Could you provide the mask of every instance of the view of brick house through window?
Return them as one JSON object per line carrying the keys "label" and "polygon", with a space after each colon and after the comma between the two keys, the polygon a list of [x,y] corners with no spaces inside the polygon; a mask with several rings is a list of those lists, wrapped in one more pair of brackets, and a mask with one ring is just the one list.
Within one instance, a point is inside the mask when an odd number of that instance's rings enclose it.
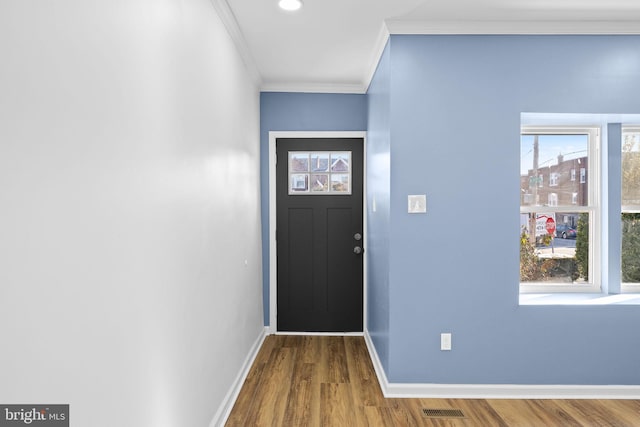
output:
{"label": "view of brick house through window", "polygon": [[593,131],[555,128],[524,128],[521,137],[520,180],[520,283],[533,283],[543,286],[591,286],[592,282],[589,272],[591,260],[592,237],[589,231],[591,221],[597,211],[595,200],[590,200],[589,166],[594,135]]}
{"label": "view of brick house through window", "polygon": [[[520,140],[520,293],[571,292],[596,293],[621,293],[640,292],[640,125],[603,122],[600,126],[522,126]],[[634,123],[638,123],[640,116],[628,116]]]}

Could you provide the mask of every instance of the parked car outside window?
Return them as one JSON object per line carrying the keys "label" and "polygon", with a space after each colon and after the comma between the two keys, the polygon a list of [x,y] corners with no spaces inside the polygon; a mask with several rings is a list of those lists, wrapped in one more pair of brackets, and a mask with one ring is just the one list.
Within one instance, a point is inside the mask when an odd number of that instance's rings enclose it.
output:
{"label": "parked car outside window", "polygon": [[556,227],[555,235],[564,239],[570,238],[571,239],[575,239],[577,234],[577,232],[574,228],[569,226],[570,225],[562,224],[558,224]]}

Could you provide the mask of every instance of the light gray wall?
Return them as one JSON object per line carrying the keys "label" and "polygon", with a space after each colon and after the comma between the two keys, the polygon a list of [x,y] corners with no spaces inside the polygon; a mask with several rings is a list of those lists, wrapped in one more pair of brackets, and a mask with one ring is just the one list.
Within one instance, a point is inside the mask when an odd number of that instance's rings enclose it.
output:
{"label": "light gray wall", "polygon": [[208,426],[263,327],[259,193],[259,95],[210,0],[5,0],[0,3],[0,327],[0,403],[70,403],[73,426]]}

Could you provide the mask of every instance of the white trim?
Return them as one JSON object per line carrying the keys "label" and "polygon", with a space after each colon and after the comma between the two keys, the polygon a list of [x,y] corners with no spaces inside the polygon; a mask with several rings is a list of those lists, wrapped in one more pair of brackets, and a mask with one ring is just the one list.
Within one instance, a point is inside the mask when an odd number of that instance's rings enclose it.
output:
{"label": "white trim", "polygon": [[301,83],[289,82],[263,82],[260,88],[261,92],[288,92],[311,93],[332,93],[355,94],[362,94],[366,93],[367,86],[361,83],[339,83],[305,82]]}
{"label": "white trim", "polygon": [[[277,256],[276,233],[276,138],[362,138],[363,142],[363,193],[363,231],[367,229],[366,164],[366,131],[269,131],[268,163],[269,213],[269,272],[269,327],[271,332],[275,334],[281,333],[277,329]],[[363,262],[363,330],[366,326],[367,322],[367,252],[365,251]],[[367,236],[364,232],[363,247],[367,248]]]}
{"label": "white trim", "polygon": [[365,73],[363,81],[364,81],[365,93],[367,92],[373,78],[380,62],[382,56],[385,48],[390,37],[390,33],[386,24],[383,24],[376,41],[374,47],[373,52],[370,63]]}
{"label": "white trim", "polygon": [[381,388],[383,395],[387,398],[388,390],[390,385],[387,378],[382,364],[380,360],[377,352],[369,333],[368,329],[365,328],[364,335],[365,342],[378,380],[378,382]]}
{"label": "white trim", "polygon": [[640,293],[640,284],[636,283],[628,283],[622,282],[621,286],[621,290],[623,294],[636,294]]}
{"label": "white trim", "polygon": [[389,383],[368,331],[365,330],[364,336],[381,389],[385,398],[449,398],[472,399],[623,399],[640,399],[640,386],[636,385],[528,385],[506,384],[440,384],[418,383],[414,384],[398,383]]}
{"label": "white trim", "polygon": [[640,34],[640,24],[637,20],[623,21],[593,21],[589,20],[581,21],[574,20],[554,21],[503,20],[499,21],[479,20],[430,21],[420,20],[412,21],[399,19],[398,20],[391,19],[384,21],[390,34],[431,35],[572,35],[629,35]]}
{"label": "white trim", "polygon": [[534,385],[488,384],[407,384],[393,383],[389,385],[384,397],[391,398],[447,398],[470,399],[631,399],[635,400],[640,398],[640,386],[610,385]]}
{"label": "white trim", "polygon": [[549,292],[572,293],[598,293],[603,290],[603,284],[608,282],[607,278],[602,277],[603,247],[601,222],[604,207],[602,203],[601,194],[602,182],[600,178],[602,166],[601,157],[602,135],[601,126],[595,125],[574,126],[540,125],[522,125],[521,130],[521,135],[550,135],[579,134],[588,136],[588,164],[589,172],[587,177],[588,189],[588,204],[584,206],[567,205],[555,206],[520,206],[520,213],[541,212],[585,212],[590,214],[589,229],[590,242],[589,247],[589,282],[584,284],[575,284],[532,282],[521,282],[519,289],[521,294],[528,293],[545,293]]}
{"label": "white trim", "polygon": [[210,0],[219,17],[226,28],[245,66],[250,77],[256,86],[259,87],[262,85],[262,78],[240,27],[236,18],[227,1],[228,0]]}
{"label": "white trim", "polygon": [[268,333],[268,328],[263,328],[261,332],[251,348],[235,380],[232,384],[228,392],[210,423],[209,422],[209,427],[219,427],[224,426],[232,410],[236,400],[253,364],[264,341]]}
{"label": "white trim", "polygon": [[519,305],[536,306],[548,306],[552,305],[561,306],[574,306],[578,305],[587,306],[633,305],[640,305],[640,295],[636,293],[608,294],[600,293],[591,294],[587,293],[563,293],[542,292],[538,293],[521,293],[519,297]]}

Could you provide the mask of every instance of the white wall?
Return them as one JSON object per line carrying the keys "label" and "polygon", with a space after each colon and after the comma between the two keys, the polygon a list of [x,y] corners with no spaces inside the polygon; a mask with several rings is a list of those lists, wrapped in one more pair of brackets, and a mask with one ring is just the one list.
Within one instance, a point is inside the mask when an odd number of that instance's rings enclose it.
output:
{"label": "white wall", "polygon": [[259,201],[259,94],[209,0],[3,0],[0,4],[0,403],[70,403],[72,426],[207,426],[221,403],[262,328]]}

